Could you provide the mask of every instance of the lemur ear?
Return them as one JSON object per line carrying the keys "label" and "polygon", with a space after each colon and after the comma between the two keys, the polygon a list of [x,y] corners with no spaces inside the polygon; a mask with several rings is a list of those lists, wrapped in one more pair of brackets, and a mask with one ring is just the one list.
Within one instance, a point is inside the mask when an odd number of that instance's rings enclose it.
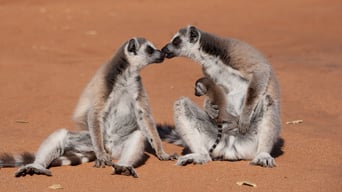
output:
{"label": "lemur ear", "polygon": [[135,56],[137,53],[137,43],[135,39],[130,39],[128,43],[127,49],[129,53],[130,52],[134,53]]}
{"label": "lemur ear", "polygon": [[197,41],[199,38],[199,32],[197,28],[193,26],[190,26],[189,30],[189,34],[190,42],[193,43],[197,42]]}

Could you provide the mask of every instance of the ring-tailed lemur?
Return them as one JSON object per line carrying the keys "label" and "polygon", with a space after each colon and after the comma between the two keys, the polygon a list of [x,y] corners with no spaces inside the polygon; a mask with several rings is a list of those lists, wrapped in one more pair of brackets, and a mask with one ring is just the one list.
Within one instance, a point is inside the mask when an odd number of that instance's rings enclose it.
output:
{"label": "ring-tailed lemur", "polygon": [[[244,42],[235,39],[227,38],[221,38],[206,32],[200,30],[193,26],[189,26],[181,29],[174,36],[168,44],[164,46],[162,50],[168,59],[178,56],[187,57],[196,61],[202,65],[203,74],[230,91],[226,95],[229,102],[226,110],[231,114],[239,117],[238,125],[239,135],[224,134],[221,141],[211,155],[215,157],[228,160],[251,159],[251,164],[255,164],[267,167],[272,167],[276,166],[274,158],[270,154],[271,151],[280,134],[281,127],[280,112],[280,101],[279,86],[275,74],[266,58],[256,49]],[[215,142],[216,134],[215,132],[216,126],[211,120],[209,115],[213,110],[211,105],[206,102],[204,111],[194,104],[190,99],[183,97],[176,101],[174,106],[175,114],[175,129],[192,152],[192,153],[179,157],[177,164],[182,165],[190,163],[204,163],[212,160],[208,152],[209,148]],[[250,131],[251,127],[256,131]]]}
{"label": "ring-tailed lemur", "polygon": [[[153,46],[153,44],[143,38],[132,38],[121,46],[113,57],[106,64],[102,65],[85,89],[76,108],[74,115],[74,121],[85,130],[73,132],[62,129],[53,133],[42,143],[35,156],[23,155],[14,159],[7,155],[0,157],[0,166],[6,166],[25,164],[14,175],[18,177],[28,174],[40,174],[51,175],[51,173],[47,168],[50,166],[55,166],[67,164],[75,164],[96,159],[95,167],[103,167],[107,165],[113,167],[113,174],[131,175],[137,177],[134,167],[143,156],[146,138],[154,149],[159,160],[173,160],[175,157],[164,152],[149,106],[148,98],[144,89],[139,73],[142,68],[151,63],[161,63],[164,59],[164,54]],[[30,157],[32,162],[26,162],[25,157]],[[112,159],[118,159],[118,163],[112,163]]]}

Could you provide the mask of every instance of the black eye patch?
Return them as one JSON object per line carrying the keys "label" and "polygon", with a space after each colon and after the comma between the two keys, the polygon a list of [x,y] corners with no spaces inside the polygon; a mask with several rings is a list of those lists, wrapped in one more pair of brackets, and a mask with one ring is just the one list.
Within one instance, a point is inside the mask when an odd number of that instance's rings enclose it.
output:
{"label": "black eye patch", "polygon": [[146,50],[146,53],[150,54],[150,55],[154,53],[155,49],[148,45],[148,47],[147,45],[145,52]]}
{"label": "black eye patch", "polygon": [[182,41],[180,37],[178,35],[177,37],[173,39],[172,44],[176,47],[180,45]]}

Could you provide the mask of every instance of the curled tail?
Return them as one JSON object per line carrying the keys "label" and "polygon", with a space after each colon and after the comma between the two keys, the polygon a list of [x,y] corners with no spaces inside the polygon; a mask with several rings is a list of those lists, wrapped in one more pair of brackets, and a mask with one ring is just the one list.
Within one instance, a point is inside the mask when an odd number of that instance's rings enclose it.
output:
{"label": "curled tail", "polygon": [[[52,161],[49,167],[54,167],[66,165],[70,165],[73,166],[88,162],[94,161],[96,158],[96,156],[94,152],[81,152],[83,153],[71,152],[69,151],[64,153],[61,157],[59,157]],[[13,167],[20,167],[29,164],[33,163],[35,159],[35,155],[33,153],[26,152],[17,155],[13,155],[6,153],[0,155],[0,168]]]}
{"label": "curled tail", "polygon": [[173,144],[181,146],[185,146],[185,145],[184,141],[183,141],[175,130],[175,127],[173,125],[163,124],[157,124],[157,130],[159,135],[162,140],[167,142]]}

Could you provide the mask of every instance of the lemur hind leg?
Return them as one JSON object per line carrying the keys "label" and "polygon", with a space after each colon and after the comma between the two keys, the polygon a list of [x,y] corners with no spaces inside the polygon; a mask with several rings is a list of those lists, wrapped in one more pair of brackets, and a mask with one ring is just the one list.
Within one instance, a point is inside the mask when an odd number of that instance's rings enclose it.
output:
{"label": "lemur hind leg", "polygon": [[28,164],[19,168],[15,173],[16,177],[26,176],[27,174],[34,175],[34,174],[52,176],[51,172],[47,169],[52,162],[59,157],[61,157],[64,153],[68,151],[81,152],[88,152],[93,151],[93,148],[91,142],[89,133],[86,131],[74,132],[70,132],[65,129],[60,129],[51,134],[48,138],[43,141],[35,155],[35,160],[32,164]]}
{"label": "lemur hind leg", "polygon": [[[111,174],[119,174],[123,175],[132,176],[135,178],[139,177],[138,176],[134,168],[141,159],[143,157],[145,145],[145,137],[141,131],[140,130],[136,130],[128,136],[128,138],[123,142],[122,146],[122,150],[118,162],[112,165],[113,169],[113,173]],[[116,153],[114,150],[112,153]]]}
{"label": "lemur hind leg", "polygon": [[197,164],[201,164],[206,163],[212,160],[209,154],[208,148],[213,144],[216,138],[216,127],[207,114],[188,98],[183,97],[175,102],[174,106],[174,110],[175,130],[180,136],[189,148],[192,153],[178,157],[177,165],[185,165],[191,163]]}
{"label": "lemur hind leg", "polygon": [[250,162],[250,164],[263,166],[264,167],[275,167],[276,163],[274,159],[270,154],[274,145],[278,139],[280,130],[281,129],[281,125],[279,117],[277,114],[279,110],[277,104],[273,104],[266,112],[265,110],[263,118],[258,126],[258,134],[257,138],[258,142],[257,153],[256,157]]}

